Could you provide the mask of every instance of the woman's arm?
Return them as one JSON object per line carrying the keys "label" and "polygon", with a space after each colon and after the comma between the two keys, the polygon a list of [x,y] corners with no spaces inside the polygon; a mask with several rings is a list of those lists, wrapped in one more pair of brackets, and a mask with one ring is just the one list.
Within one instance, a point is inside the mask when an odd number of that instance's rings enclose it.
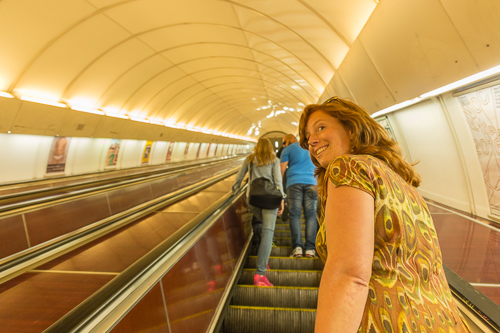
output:
{"label": "woman's arm", "polygon": [[280,163],[278,159],[276,157],[275,162],[273,165],[273,176],[275,185],[277,186],[282,194],[283,198],[285,198],[285,195],[283,187],[282,177],[280,167]]}
{"label": "woman's arm", "polygon": [[315,328],[316,333],[327,333],[339,332],[344,333],[357,332],[360,324],[367,299],[371,274],[374,249],[374,200],[371,195],[363,191],[352,187],[342,186],[335,188],[329,180],[325,214],[326,232],[328,256],[320,283],[317,314]]}
{"label": "woman's arm", "polygon": [[232,194],[236,194],[236,193],[240,188],[241,187],[241,183],[249,169],[248,166],[246,158],[242,166],[237,175],[233,186],[232,187]]}

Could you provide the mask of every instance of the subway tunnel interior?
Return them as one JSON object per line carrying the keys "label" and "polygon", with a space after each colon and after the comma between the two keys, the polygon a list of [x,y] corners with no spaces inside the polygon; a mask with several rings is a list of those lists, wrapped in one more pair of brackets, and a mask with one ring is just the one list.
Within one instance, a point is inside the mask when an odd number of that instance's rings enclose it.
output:
{"label": "subway tunnel interior", "polygon": [[[106,174],[115,175],[205,161],[228,160],[251,153],[259,136],[269,137],[277,151],[283,136],[289,133],[297,135],[301,112],[306,105],[325,101],[334,95],[361,105],[399,143],[404,157],[423,178],[419,191],[431,207],[441,243],[451,244],[442,251],[447,266],[495,303],[500,305],[500,2],[494,0],[428,0],[405,2],[394,0],[187,0],[181,1],[145,0],[0,0],[0,197],[43,181],[51,187],[80,176],[94,179]],[[0,244],[12,238],[16,222],[28,231],[25,214],[21,220],[6,212],[0,219]],[[0,249],[1,262],[25,248],[17,246]],[[40,236],[40,240],[30,239],[35,245],[49,240],[53,236]]]}

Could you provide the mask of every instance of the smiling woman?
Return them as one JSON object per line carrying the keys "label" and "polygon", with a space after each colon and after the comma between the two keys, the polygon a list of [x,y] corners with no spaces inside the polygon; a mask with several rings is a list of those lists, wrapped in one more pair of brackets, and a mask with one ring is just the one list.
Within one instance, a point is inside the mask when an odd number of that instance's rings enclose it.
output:
{"label": "smiling woman", "polygon": [[315,104],[306,106],[299,125],[301,147],[309,150],[311,158],[316,166],[322,209],[319,231],[316,242],[317,252],[325,264],[319,291],[316,325],[316,332],[409,332],[413,331],[432,332],[450,331],[457,332],[470,332],[454,303],[443,269],[441,252],[433,222],[428,208],[416,188],[420,183],[420,177],[402,157],[397,143],[391,139],[386,131],[362,109],[354,103],[334,97],[320,105]]}

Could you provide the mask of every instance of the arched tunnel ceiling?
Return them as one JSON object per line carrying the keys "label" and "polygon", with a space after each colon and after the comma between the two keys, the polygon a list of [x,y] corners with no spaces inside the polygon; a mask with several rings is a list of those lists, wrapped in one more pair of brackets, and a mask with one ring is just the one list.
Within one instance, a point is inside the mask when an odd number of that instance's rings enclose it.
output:
{"label": "arched tunnel ceiling", "polygon": [[197,127],[254,138],[269,131],[296,132],[299,113],[303,106],[317,101],[376,6],[379,0],[185,0],[1,0],[0,6],[0,61],[0,90],[18,96],[27,96],[62,102],[70,106],[93,108],[182,126]]}

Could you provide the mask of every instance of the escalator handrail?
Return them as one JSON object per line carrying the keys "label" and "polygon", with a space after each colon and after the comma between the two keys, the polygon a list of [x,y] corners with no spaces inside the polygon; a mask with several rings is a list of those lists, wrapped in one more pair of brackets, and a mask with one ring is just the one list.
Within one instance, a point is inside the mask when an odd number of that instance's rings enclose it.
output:
{"label": "escalator handrail", "polygon": [[[118,188],[151,181],[157,179],[168,177],[188,171],[200,168],[200,165],[192,166],[178,170],[171,170],[158,174],[125,180],[114,183],[92,187],[75,191],[68,193],[63,193],[36,199],[29,200],[2,206],[0,206],[0,218],[8,215],[17,214],[25,210],[32,210],[34,206],[37,209],[47,206],[51,206],[60,202],[92,195],[111,190],[116,190]],[[214,166],[214,165],[227,163],[227,160],[206,164],[202,164],[201,166]],[[68,186],[72,188],[76,186]]]}
{"label": "escalator handrail", "polygon": [[448,283],[453,294],[470,310],[490,328],[496,332],[500,332],[500,305],[498,305],[453,271],[444,265],[443,266]]}
{"label": "escalator handrail", "polygon": [[[175,248],[180,242],[185,241],[197,229],[203,227],[208,228],[237,200],[244,194],[241,192],[235,196],[229,193],[210,206],[168,238],[96,292],[44,331],[45,333],[66,332],[74,332],[89,331],[101,314],[129,288],[130,288],[145,275],[150,274],[153,266],[164,259],[173,252]],[[175,264],[176,260],[162,273],[165,274]],[[175,253],[180,258],[183,254]]]}
{"label": "escalator handrail", "polygon": [[40,265],[45,262],[63,254],[94,239],[103,235],[103,233],[108,233],[149,214],[160,207],[171,204],[189,196],[237,172],[237,167],[207,179],[200,183],[194,184],[144,203],[131,208],[127,210],[104,219],[65,235],[0,260],[0,283],[7,281],[27,270]]}
{"label": "escalator handrail", "polygon": [[[186,167],[173,168],[142,177],[139,174],[123,176],[104,180],[96,180],[88,182],[68,185],[55,188],[42,189],[19,193],[0,197],[0,200],[11,198],[31,195],[46,192],[54,192],[81,186],[86,185],[108,182],[111,180],[116,180],[112,183],[103,185],[99,185],[92,187],[78,190],[68,193],[57,194],[36,199],[0,206],[0,217],[6,213],[34,205],[55,201],[60,199],[84,195],[91,193],[109,189],[114,189],[121,186],[127,186],[132,184],[170,176],[204,166],[213,166],[219,164],[227,163],[228,159],[214,162],[197,164]],[[130,178],[134,178],[120,181],[119,179]],[[233,158],[236,160],[239,158]]]}

